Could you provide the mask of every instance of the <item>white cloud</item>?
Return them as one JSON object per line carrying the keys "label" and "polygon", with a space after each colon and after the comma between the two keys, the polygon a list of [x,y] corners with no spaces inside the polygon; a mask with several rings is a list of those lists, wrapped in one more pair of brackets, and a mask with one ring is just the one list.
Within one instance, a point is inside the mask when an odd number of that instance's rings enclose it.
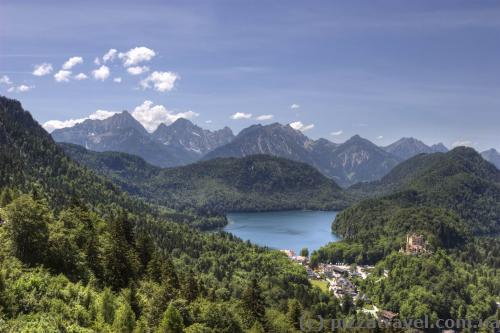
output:
{"label": "white cloud", "polygon": [[53,68],[51,64],[49,63],[44,63],[36,65],[35,64],[32,74],[35,76],[44,76],[50,74],[53,70]]}
{"label": "white cloud", "polygon": [[172,90],[174,86],[176,80],[179,79],[178,75],[172,72],[161,72],[155,71],[146,78],[141,81],[140,84],[144,89],[150,88],[152,83],[153,88],[158,91],[163,92]]}
{"label": "white cloud", "polygon": [[105,63],[109,61],[113,61],[116,58],[117,54],[117,50],[115,49],[110,49],[103,57],[103,62]]}
{"label": "white cloud", "polygon": [[163,105],[154,105],[152,101],[146,100],[141,105],[136,107],[132,113],[132,116],[142,124],[147,130],[151,132],[155,130],[161,123],[169,124],[180,118],[190,119],[199,116],[199,114],[195,112],[191,111],[176,113],[166,109]]}
{"label": "white cloud", "polygon": [[46,122],[42,125],[46,131],[50,133],[55,130],[68,127],[72,127],[79,123],[81,123],[88,119],[92,119],[93,120],[98,119],[100,120],[108,118],[112,116],[117,112],[102,110],[99,109],[95,112],[87,117],[78,119],[72,119],[63,121],[57,120],[51,120]]}
{"label": "white cloud", "polygon": [[95,57],[93,62],[94,62],[95,65],[100,65],[101,63],[100,59],[98,58],[100,57]]}
{"label": "white cloud", "polygon": [[9,77],[6,75],[2,75],[4,76],[0,77],[0,84],[11,85],[13,84]]}
{"label": "white cloud", "polygon": [[343,134],[343,130],[338,130],[340,131],[336,131],[329,133],[333,136],[339,136]]}
{"label": "white cloud", "polygon": [[234,114],[229,117],[234,120],[246,119],[250,119],[252,116],[252,114],[250,113],[246,113],[238,112]]}
{"label": "white cloud", "polygon": [[77,56],[69,58],[63,65],[61,69],[68,70],[79,64],[83,63],[83,58],[78,56]]}
{"label": "white cloud", "polygon": [[299,104],[295,104],[295,103],[291,105],[290,108],[293,109],[299,109],[300,107],[300,105]]}
{"label": "white cloud", "polygon": [[121,83],[122,82],[122,78],[120,77],[116,77],[112,80],[117,83]]}
{"label": "white cloud", "polygon": [[297,122],[290,123],[290,125],[293,129],[298,130],[303,132],[311,129],[314,128],[315,125],[313,124],[305,125],[300,121],[295,121]]}
{"label": "white cloud", "polygon": [[54,77],[57,82],[69,82],[72,72],[70,71],[65,70],[61,70],[54,74]]}
{"label": "white cloud", "polygon": [[92,72],[94,79],[103,81],[107,79],[109,77],[110,73],[110,71],[108,67],[104,65],[103,65],[97,69],[92,71]]}
{"label": "white cloud", "polygon": [[131,67],[127,68],[127,72],[132,75],[139,75],[141,74],[149,71],[149,67],[145,66],[133,66],[135,67]]}
{"label": "white cloud", "polygon": [[459,140],[454,142],[453,141],[452,146],[453,148],[461,146],[470,147],[472,147],[474,143],[468,140]]}
{"label": "white cloud", "polygon": [[378,138],[376,139],[380,140],[384,138],[382,135],[380,135],[376,137]]}
{"label": "white cloud", "polygon": [[[162,123],[169,124],[180,118],[191,119],[200,115],[198,113],[191,111],[176,113],[167,109],[162,105],[156,105],[151,101],[147,100],[135,108],[131,115],[145,127],[148,131],[152,132]],[[43,126],[48,132],[63,128],[70,127],[83,122],[88,119],[92,119],[93,120],[98,119],[100,120],[108,118],[119,112],[98,109],[97,111],[86,117],[77,119],[71,119],[62,121],[58,120],[51,120],[44,123]]]}
{"label": "white cloud", "polygon": [[119,112],[104,110],[98,109],[98,110],[89,116],[88,119],[95,120],[97,119],[100,120],[106,119]]}
{"label": "white cloud", "polygon": [[212,120],[206,120],[205,123],[207,124],[211,124],[212,122]]}
{"label": "white cloud", "polygon": [[257,117],[256,119],[260,121],[270,120],[273,119],[274,116],[271,114],[265,114],[267,115],[262,115]]}
{"label": "white cloud", "polygon": [[118,57],[123,60],[123,63],[125,67],[136,65],[142,62],[151,60],[156,54],[155,51],[146,47],[136,47],[124,53],[119,53]]}
{"label": "white cloud", "polygon": [[88,78],[88,76],[87,75],[83,73],[80,73],[74,77],[77,80],[84,80]]}
{"label": "white cloud", "polygon": [[15,87],[14,86],[9,88],[8,91],[9,92],[14,92],[19,93],[26,92],[31,90],[36,86],[30,86],[23,84]]}

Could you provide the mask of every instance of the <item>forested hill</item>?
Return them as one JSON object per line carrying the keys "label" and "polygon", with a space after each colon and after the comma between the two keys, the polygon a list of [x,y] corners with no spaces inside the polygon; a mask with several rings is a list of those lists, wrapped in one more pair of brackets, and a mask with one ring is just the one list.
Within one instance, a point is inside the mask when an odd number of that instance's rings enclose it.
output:
{"label": "forested hill", "polygon": [[[361,244],[370,249],[357,251],[357,254],[371,261],[380,259],[384,255],[401,246],[407,233],[416,232],[424,234],[434,248],[464,247],[466,240],[475,235],[485,236],[498,234],[500,230],[500,172],[471,148],[459,147],[447,153],[440,153],[428,155],[420,155],[402,163],[391,172],[380,182],[364,187],[378,193],[393,191],[391,194],[362,201],[339,214],[332,226],[335,232],[343,236],[346,241]],[[324,247],[324,256],[329,251]]]}
{"label": "forested hill", "polygon": [[[421,318],[425,315],[431,318],[499,318],[495,301],[499,299],[500,291],[498,272],[500,265],[500,191],[499,172],[472,149],[461,147],[445,153],[416,156],[397,167],[378,183],[357,187],[373,191],[374,195],[388,193],[378,197],[364,200],[340,213],[332,225],[335,232],[343,236],[343,241],[327,244],[312,255],[312,262],[336,262],[376,264],[375,272],[362,284],[368,295],[377,304],[399,314],[403,318]],[[417,254],[399,253],[410,233],[422,235],[425,241],[425,252]]]}
{"label": "forested hill", "polygon": [[[356,193],[367,196],[376,196],[382,194],[388,194],[398,190],[409,188],[420,188],[424,190],[450,183],[454,176],[455,180],[461,174],[465,174],[474,175],[474,177],[483,179],[489,182],[500,183],[500,172],[491,164],[483,159],[481,155],[471,148],[462,147],[458,147],[447,153],[421,154],[403,162],[398,165],[379,181],[368,183],[358,184],[348,189],[352,193]],[[436,183],[435,179],[440,179]]]}
{"label": "forested hill", "polygon": [[141,211],[145,210],[147,206],[139,201],[131,199],[110,182],[72,161],[55,143],[49,134],[32,118],[31,114],[23,109],[20,102],[0,96],[0,187],[9,187],[16,188],[24,192],[42,193],[52,206],[58,208],[76,203],[80,203],[97,208],[107,204],[113,203],[132,210]]}
{"label": "forested hill", "polygon": [[345,207],[347,202],[340,187],[307,164],[267,155],[254,155],[242,158],[222,158],[197,163],[182,167],[163,169],[150,165],[138,157],[122,153],[108,152],[100,153],[89,151],[79,145],[61,144],[66,153],[75,160],[111,179],[124,190],[152,202],[182,211],[193,210],[197,213],[213,215],[222,214],[229,211],[248,211],[298,209],[337,209]]}

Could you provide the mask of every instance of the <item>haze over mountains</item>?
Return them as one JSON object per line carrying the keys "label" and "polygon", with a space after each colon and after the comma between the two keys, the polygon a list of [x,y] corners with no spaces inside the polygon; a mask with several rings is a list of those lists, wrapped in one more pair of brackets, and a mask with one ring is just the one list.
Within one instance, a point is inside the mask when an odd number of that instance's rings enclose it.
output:
{"label": "haze over mountains", "polygon": [[231,130],[227,127],[219,131],[212,132],[201,128],[184,119],[179,119],[169,126],[162,124],[152,133],[147,132],[145,128],[128,111],[124,111],[104,120],[87,120],[72,127],[55,130],[51,136],[58,142],[64,142],[78,144],[95,151],[114,151],[130,153],[142,157],[151,164],[163,167],[169,167],[188,164],[198,160],[208,151],[231,141],[234,136]]}
{"label": "haze over mountains", "polygon": [[428,146],[421,141],[411,137],[409,138],[403,138],[383,148],[383,149],[392,154],[395,155],[404,160],[408,159],[416,155],[423,153],[448,152],[448,150],[442,143],[431,145],[433,146]]}
{"label": "haze over mountains", "polygon": [[481,153],[481,156],[486,160],[493,164],[498,168],[496,169],[500,169],[500,153],[496,150],[492,148]]}
{"label": "haze over mountains", "polygon": [[[266,154],[306,163],[314,167],[326,176],[335,180],[339,185],[346,187],[361,182],[368,182],[380,179],[401,162],[421,153],[445,152],[449,150],[441,143],[430,146],[414,138],[403,138],[386,147],[380,147],[356,134],[345,142],[338,144],[322,138],[317,140],[310,139],[300,131],[294,129],[289,125],[275,123],[268,125],[254,125],[242,130],[236,137],[228,127],[215,131],[205,130],[182,117],[169,125],[162,124],[151,134],[135,119],[126,111],[103,120],[88,120],[72,127],[55,130],[51,135],[56,141],[77,144],[95,151],[116,151],[140,156],[149,163],[161,167],[170,167],[186,165],[197,161],[226,157],[242,157],[258,154]],[[499,167],[500,156],[494,149],[483,153],[483,157]]]}

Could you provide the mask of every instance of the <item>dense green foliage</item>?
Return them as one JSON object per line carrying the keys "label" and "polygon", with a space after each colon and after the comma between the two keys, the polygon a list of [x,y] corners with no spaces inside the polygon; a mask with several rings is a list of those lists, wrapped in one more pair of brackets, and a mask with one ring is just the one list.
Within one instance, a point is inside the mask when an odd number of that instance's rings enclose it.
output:
{"label": "dense green foliage", "polygon": [[[315,171],[302,170],[284,160],[259,156],[243,159],[223,159],[170,170],[151,170],[139,160],[120,166],[134,158],[109,155],[104,174],[112,177],[117,186],[69,159],[16,101],[0,98],[0,306],[0,332],[185,332],[189,333],[298,332],[301,316],[332,318],[364,318],[356,302],[349,297],[339,300],[310,285],[305,270],[281,253],[250,244],[225,233],[200,231],[190,226],[218,222],[216,218],[176,212],[172,208],[192,209],[197,213],[215,214],[239,206],[244,197],[251,201],[251,209],[266,209],[268,203],[283,204],[279,191],[290,194],[295,202],[317,194],[307,204],[326,203],[326,194],[340,200],[338,187],[317,177]],[[479,165],[469,150],[458,150],[445,168],[441,162],[391,195],[363,202],[343,212],[335,223],[345,240],[313,253],[312,261],[378,262],[371,277],[356,282],[377,305],[400,313],[402,318],[416,318],[425,314],[438,318],[487,318],[495,315],[495,303],[499,298],[500,243],[498,239],[476,236],[494,230],[498,223],[496,212],[497,174],[490,174],[489,164]],[[425,235],[431,253],[413,256],[396,253],[408,231]],[[493,204],[470,219],[475,208],[461,202],[460,197],[470,198],[477,205]],[[127,191],[141,197],[157,200],[153,206],[122,192],[129,185]],[[164,176],[171,188],[153,187],[152,183],[161,181]],[[218,193],[218,206],[202,200]],[[306,187],[305,192],[293,198],[293,192]],[[174,193],[165,200],[159,196]],[[125,179],[135,179],[126,185]]]}
{"label": "dense green foliage", "polygon": [[[374,196],[383,193],[382,197],[366,199],[340,213],[332,225],[333,230],[343,237],[342,242],[328,244],[312,255],[313,264],[320,262],[377,263],[375,271],[366,281],[360,281],[362,288],[375,303],[400,314],[401,318],[422,318],[425,314],[432,320],[439,318],[470,319],[485,319],[495,315],[497,310],[495,303],[500,297],[499,271],[500,245],[498,238],[483,236],[489,234],[494,237],[500,230],[500,172],[471,149],[459,148],[445,154],[419,155],[401,164],[379,182],[350,189],[353,194],[363,188]],[[427,252],[419,255],[402,254],[395,252],[405,245],[406,234],[415,233],[424,236]]]}
{"label": "dense green foliage", "polygon": [[[431,255],[415,256],[396,253],[390,255],[376,265],[375,273],[363,282],[363,288],[376,303],[399,314],[403,318],[423,319],[426,314],[432,322],[439,318],[448,318],[478,320],[494,316],[497,308],[495,302],[500,294],[500,272],[485,266],[473,268],[453,259],[441,250]],[[383,276],[384,270],[388,271],[387,277]]]}
{"label": "dense green foliage", "polygon": [[148,164],[140,158],[122,153],[107,152],[103,153],[91,152],[82,147],[68,144],[60,144],[68,155],[97,172],[110,178],[125,191],[154,203],[178,210],[204,215],[219,215],[231,211],[251,211],[301,209],[337,209],[345,206],[346,202],[340,188],[333,182],[308,165],[281,158],[264,155],[255,155],[243,158],[231,158],[217,159],[176,168],[162,169]]}
{"label": "dense green foliage", "polygon": [[430,249],[459,247],[471,240],[473,235],[497,235],[500,231],[500,172],[472,149],[461,147],[444,154],[419,155],[403,163],[386,176],[381,182],[363,186],[374,194],[391,190],[395,192],[378,198],[366,199],[340,213],[332,225],[333,230],[344,238],[346,242],[354,244],[347,249],[345,244],[332,244],[321,249],[317,255],[317,260],[335,259],[362,262],[375,262],[403,245],[407,233],[414,232],[423,234],[429,243]]}
{"label": "dense green foliage", "polygon": [[[37,200],[28,195],[20,195],[1,210],[0,241],[3,245],[0,254],[0,276],[2,280],[0,294],[0,315],[5,321],[0,328],[30,333],[33,327],[46,331],[70,331],[86,329],[101,331],[117,331],[118,327],[126,333],[137,327],[163,331],[201,323],[211,332],[239,332],[252,327],[257,322],[267,328],[277,324],[267,317],[281,313],[283,317],[279,324],[288,332],[294,325],[286,319],[289,300],[295,300],[313,315],[318,303],[335,308],[335,302],[319,290],[311,287],[303,268],[292,263],[281,253],[260,248],[241,241],[228,234],[203,233],[179,224],[140,218],[120,210],[111,210],[104,218],[79,207],[69,207],[56,214],[50,211],[44,200]],[[37,247],[37,252],[18,252],[20,245]],[[30,236],[28,240],[17,237],[19,233]]]}
{"label": "dense green foliage", "polygon": [[47,132],[33,120],[32,116],[22,108],[18,101],[0,97],[0,187],[15,187],[25,192],[39,192],[49,199],[49,203],[55,208],[77,202],[98,209],[104,205],[113,203],[139,211],[145,210],[147,205],[139,201],[130,199],[110,182],[79,166],[64,154],[63,150],[58,147]]}
{"label": "dense green foliage", "polygon": [[[465,221],[474,234],[480,234],[484,235],[500,233],[500,171],[484,159],[472,148],[458,147],[447,153],[425,154],[416,156],[400,164],[379,182],[354,187],[351,192],[355,194],[361,191],[372,196],[390,195],[379,200],[385,201],[391,201],[391,205],[400,207],[419,206],[441,207],[452,210]],[[343,226],[352,222],[364,224],[368,219],[370,214],[369,204],[362,204],[349,208],[353,210],[363,210],[363,214],[368,217],[362,221],[352,221],[345,217],[351,213],[340,216],[334,227],[342,233]]]}
{"label": "dense green foliage", "polygon": [[304,268],[291,262],[281,253],[255,246],[224,233],[203,233],[185,224],[175,223],[159,218],[163,216],[176,216],[173,210],[164,215],[139,200],[131,199],[111,184],[70,160],[16,101],[0,98],[0,171],[0,332],[132,332],[179,331],[182,327],[187,332],[242,332],[247,330],[273,332],[293,332],[295,325],[288,316],[290,302],[297,302],[307,316],[313,316],[327,308],[331,317],[339,315],[337,301],[309,284]]}

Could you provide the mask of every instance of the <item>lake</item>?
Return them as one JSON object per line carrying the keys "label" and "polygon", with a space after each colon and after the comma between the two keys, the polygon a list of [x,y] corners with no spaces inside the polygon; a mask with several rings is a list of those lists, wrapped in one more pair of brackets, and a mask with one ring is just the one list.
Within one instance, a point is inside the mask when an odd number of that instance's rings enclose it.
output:
{"label": "lake", "polygon": [[228,224],[223,230],[233,234],[244,240],[249,240],[253,243],[263,246],[267,246],[276,249],[289,249],[294,250],[298,255],[302,248],[307,247],[310,253],[313,251],[330,242],[338,241],[340,238],[331,232],[331,224],[338,212],[332,211],[280,211],[278,212],[240,213],[231,213],[227,215]]}

